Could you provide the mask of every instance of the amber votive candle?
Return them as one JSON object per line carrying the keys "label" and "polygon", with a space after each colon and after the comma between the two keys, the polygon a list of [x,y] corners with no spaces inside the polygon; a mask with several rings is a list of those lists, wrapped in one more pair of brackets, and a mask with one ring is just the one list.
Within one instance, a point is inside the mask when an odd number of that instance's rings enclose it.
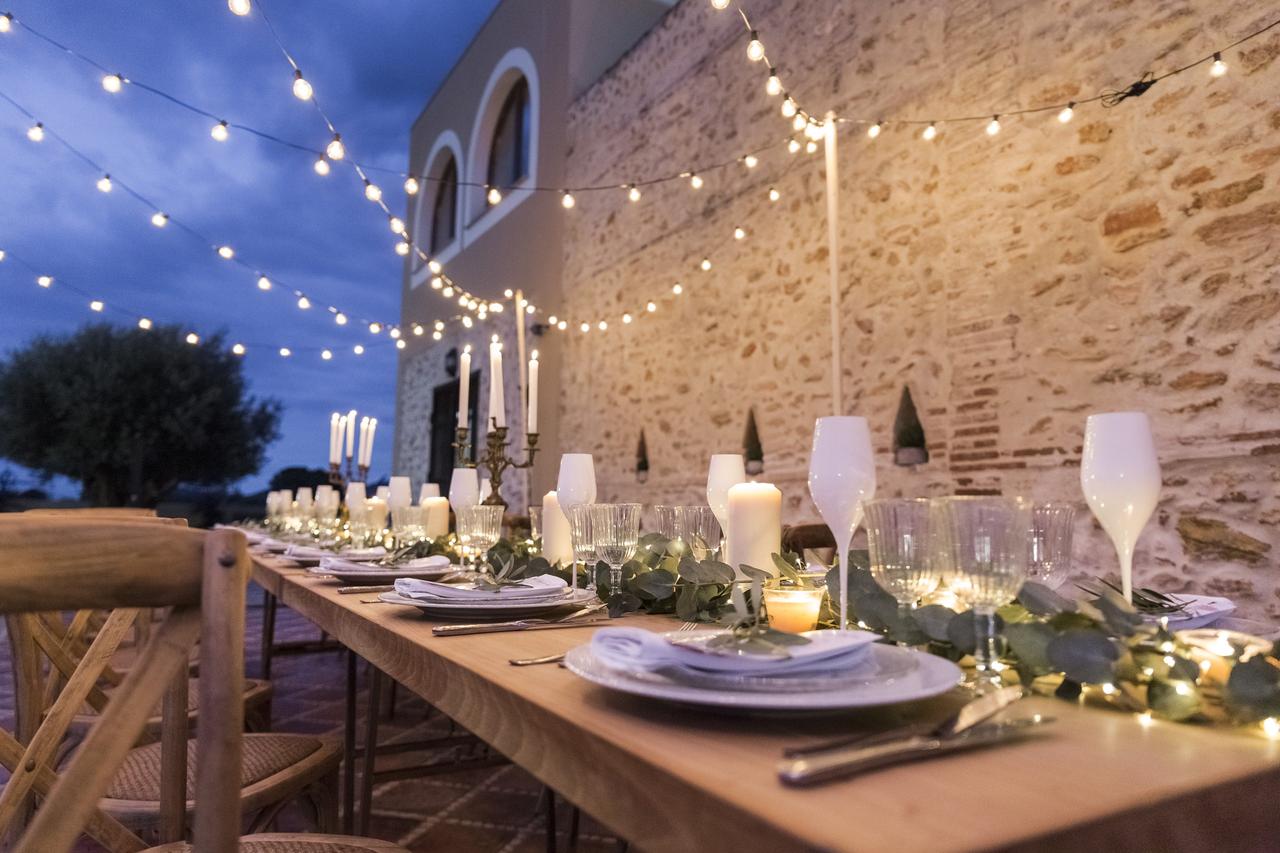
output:
{"label": "amber votive candle", "polygon": [[763,594],[770,627],[787,633],[798,633],[815,629],[818,621],[822,601],[825,594],[825,589],[816,588],[774,587],[764,589]]}

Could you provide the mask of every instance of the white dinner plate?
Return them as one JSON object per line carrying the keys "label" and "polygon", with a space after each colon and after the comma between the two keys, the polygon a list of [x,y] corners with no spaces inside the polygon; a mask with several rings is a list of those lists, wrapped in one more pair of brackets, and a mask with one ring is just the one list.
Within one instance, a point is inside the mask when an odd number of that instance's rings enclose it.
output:
{"label": "white dinner plate", "polygon": [[[1172,594],[1171,598],[1188,602],[1187,608],[1183,612],[1168,616],[1168,625],[1171,630],[1186,630],[1210,626],[1218,620],[1227,617],[1235,611],[1236,606],[1229,598],[1188,594]],[[1144,618],[1149,622],[1158,622],[1160,617],[1155,615],[1148,615]]]}
{"label": "white dinner plate", "polygon": [[565,666],[576,675],[607,689],[638,696],[702,707],[757,711],[822,711],[875,706],[921,700],[945,693],[961,682],[963,674],[957,665],[940,657],[911,649],[881,644],[872,645],[870,652],[877,664],[893,674],[882,678],[869,677],[856,684],[841,683],[827,690],[814,689],[797,692],[765,692],[757,690],[729,690],[718,684],[711,689],[677,682],[652,672],[635,672],[611,667],[593,656],[589,643],[570,650],[565,657]]}
{"label": "white dinner plate", "polygon": [[407,578],[429,580],[439,580],[460,570],[458,567],[434,568],[391,568],[348,571],[317,567],[310,568],[310,573],[326,577],[332,577],[348,585],[383,585],[392,584],[396,579]]}
{"label": "white dinner plate", "polygon": [[469,600],[456,603],[429,602],[406,597],[394,592],[386,592],[379,595],[379,599],[384,602],[415,607],[428,616],[452,619],[519,618],[529,616],[535,616],[569,606],[581,606],[598,600],[595,593],[584,589],[575,591],[566,590],[563,596],[543,601],[519,603],[495,601],[488,603]]}

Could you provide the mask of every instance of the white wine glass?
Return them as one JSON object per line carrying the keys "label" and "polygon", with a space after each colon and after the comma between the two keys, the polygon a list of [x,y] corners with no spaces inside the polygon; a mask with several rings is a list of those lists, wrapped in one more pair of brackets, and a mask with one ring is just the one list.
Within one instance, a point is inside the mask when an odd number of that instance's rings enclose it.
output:
{"label": "white wine glass", "polygon": [[455,467],[452,472],[448,496],[449,503],[456,516],[462,509],[476,505],[480,502],[480,495],[478,474],[475,468],[467,467]]}
{"label": "white wine glass", "polygon": [[[731,487],[747,481],[744,458],[741,454],[715,454],[710,459],[707,484],[707,501],[719,524],[722,535],[723,550],[727,552],[729,535],[728,524],[729,503],[728,494]],[[732,565],[732,557],[728,553],[721,553],[721,561]]]}
{"label": "white wine glass", "polygon": [[808,482],[813,502],[832,533],[837,547],[840,577],[839,598],[839,630],[847,630],[849,553],[852,538],[863,517],[863,502],[875,497],[876,473],[868,426],[865,418],[849,416],[830,416],[816,419]]}
{"label": "white wine glass", "polygon": [[[557,482],[556,492],[561,507],[570,522],[571,541],[576,561],[582,559],[582,555],[591,549],[588,540],[581,535],[589,522],[575,523],[574,508],[595,503],[597,493],[593,458],[591,454],[579,453],[562,454]],[[577,590],[577,567],[573,566],[570,571],[572,590]],[[593,582],[589,582],[589,586],[594,586]]]}
{"label": "white wine glass", "polygon": [[1136,545],[1159,500],[1161,488],[1161,472],[1147,415],[1140,412],[1118,412],[1091,415],[1087,419],[1081,467],[1081,484],[1087,504],[1115,546],[1119,559],[1123,596],[1132,602],[1132,563]]}
{"label": "white wine glass", "polygon": [[634,557],[638,542],[641,505],[634,503],[597,504],[590,507],[591,533],[597,558],[609,565],[609,592],[612,597],[622,593],[623,566]]}
{"label": "white wine glass", "polygon": [[870,571],[876,582],[898,602],[900,616],[906,617],[916,604],[938,586],[939,576],[930,550],[932,546],[930,502],[926,499],[876,499],[864,502],[865,520],[869,549]]}

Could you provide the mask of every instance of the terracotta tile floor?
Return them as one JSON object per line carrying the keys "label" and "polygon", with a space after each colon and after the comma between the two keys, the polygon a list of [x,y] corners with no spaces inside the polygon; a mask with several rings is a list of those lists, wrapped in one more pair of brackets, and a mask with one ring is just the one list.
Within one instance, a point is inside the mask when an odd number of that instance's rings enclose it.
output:
{"label": "terracotta tile floor", "polygon": [[[532,853],[545,850],[545,819],[540,800],[542,784],[513,764],[468,770],[431,777],[383,783],[375,787],[369,835],[394,841],[412,850],[439,853]],[[274,696],[272,712],[274,732],[329,733],[340,738],[344,708],[345,655],[340,651],[276,657],[273,663]],[[379,743],[421,739],[445,732],[450,723],[417,697],[400,688],[394,719],[381,722]],[[258,674],[262,593],[251,586],[247,626],[247,674]],[[618,843],[602,826],[583,814],[577,849],[586,853],[617,851]],[[13,714],[13,692],[7,640],[0,623],[0,721],[7,726]],[[281,607],[277,620],[277,642],[317,638],[319,632],[299,615]],[[561,801],[557,814],[558,849],[568,850],[569,806]],[[281,819],[281,830],[303,829],[298,816],[288,811]],[[358,728],[361,738],[364,730],[362,688]],[[421,753],[405,757],[411,764],[422,760]]]}

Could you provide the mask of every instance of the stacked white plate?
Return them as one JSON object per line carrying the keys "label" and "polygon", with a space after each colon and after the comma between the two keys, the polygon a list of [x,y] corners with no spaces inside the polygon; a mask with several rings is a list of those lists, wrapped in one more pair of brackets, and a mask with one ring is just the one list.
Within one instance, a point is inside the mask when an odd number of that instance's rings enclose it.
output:
{"label": "stacked white plate", "polygon": [[324,558],[337,556],[355,562],[371,562],[380,559],[386,555],[386,549],[380,546],[371,548],[347,548],[339,551],[308,545],[292,544],[284,552],[284,557],[304,565],[319,565]]}
{"label": "stacked white plate", "polygon": [[427,615],[440,618],[473,619],[502,619],[534,616],[568,606],[580,606],[595,599],[595,594],[584,590],[571,591],[563,580],[550,576],[537,576],[515,586],[504,586],[495,591],[477,587],[474,583],[446,584],[424,580],[402,579],[396,581],[396,591],[380,594],[381,601],[415,607]]}
{"label": "stacked white plate", "polygon": [[438,555],[408,561],[392,566],[381,565],[373,562],[362,562],[338,556],[326,556],[321,558],[318,566],[308,569],[313,574],[331,576],[348,585],[386,585],[403,578],[438,580],[461,569],[452,565],[448,557]]}

